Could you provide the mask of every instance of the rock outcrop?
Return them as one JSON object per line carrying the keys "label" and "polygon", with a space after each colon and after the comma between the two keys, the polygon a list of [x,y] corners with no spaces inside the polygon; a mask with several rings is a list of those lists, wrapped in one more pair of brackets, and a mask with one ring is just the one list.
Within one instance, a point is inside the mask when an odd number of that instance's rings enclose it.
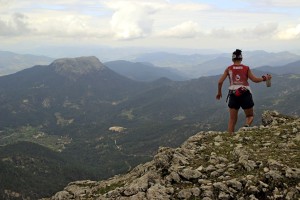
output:
{"label": "rock outcrop", "polygon": [[56,72],[61,75],[69,78],[74,79],[79,77],[83,75],[106,69],[106,68],[99,60],[99,59],[93,56],[88,56],[90,57],[67,58],[57,59],[50,64],[51,68],[52,66]]}
{"label": "rock outcrop", "polygon": [[208,200],[219,199],[224,200],[235,199],[244,200],[267,199],[300,199],[300,119],[282,115],[276,112],[267,111],[263,115],[263,125],[259,127],[243,128],[233,135],[223,132],[201,132],[191,137],[177,149],[161,147],[152,161],[138,166],[126,174],[116,176],[104,181],[79,181],[71,183],[63,189],[48,200],[78,199],[87,199],[110,200],[114,199],[125,200],[142,200],[147,199],[151,200],[180,199],[199,199]]}

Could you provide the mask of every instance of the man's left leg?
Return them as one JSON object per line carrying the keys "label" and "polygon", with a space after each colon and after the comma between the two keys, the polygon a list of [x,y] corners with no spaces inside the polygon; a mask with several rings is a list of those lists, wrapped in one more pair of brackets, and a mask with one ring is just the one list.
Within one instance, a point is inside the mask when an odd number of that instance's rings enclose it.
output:
{"label": "man's left leg", "polygon": [[244,112],[246,116],[246,120],[245,125],[247,126],[251,126],[252,123],[254,118],[253,110],[253,106],[252,108],[246,109],[244,109]]}

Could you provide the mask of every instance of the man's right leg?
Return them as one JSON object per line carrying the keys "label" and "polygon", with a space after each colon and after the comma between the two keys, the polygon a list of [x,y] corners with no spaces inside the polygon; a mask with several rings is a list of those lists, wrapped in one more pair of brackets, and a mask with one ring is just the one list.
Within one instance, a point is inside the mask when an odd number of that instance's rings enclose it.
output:
{"label": "man's right leg", "polygon": [[228,132],[230,133],[234,133],[235,127],[238,117],[238,111],[239,111],[238,109],[230,108],[229,107],[230,117],[228,125]]}

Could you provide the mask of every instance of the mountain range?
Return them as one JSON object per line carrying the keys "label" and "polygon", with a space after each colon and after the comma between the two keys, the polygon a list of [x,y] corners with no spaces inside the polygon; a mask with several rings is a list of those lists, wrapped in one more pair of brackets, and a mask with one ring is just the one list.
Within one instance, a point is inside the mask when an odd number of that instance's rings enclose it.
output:
{"label": "mountain range", "polygon": [[271,72],[271,73],[280,75],[281,74],[300,74],[300,61],[296,61],[296,62],[289,63],[285,65],[281,66],[274,67],[268,66],[264,66],[256,68],[258,70],[262,71]]}
{"label": "mountain range", "polygon": [[[109,67],[118,73],[138,81],[151,81],[162,77],[163,76],[172,80],[184,80],[201,77],[202,76],[209,76],[221,74],[224,70],[225,67],[231,63],[231,54],[227,53],[212,53],[211,51],[203,52],[196,54],[179,54],[163,52],[144,53],[142,52],[134,51],[135,55],[129,55],[122,60],[111,60],[104,63]],[[284,52],[272,53],[259,50],[261,51],[247,51],[243,52],[244,56],[244,63],[248,65],[252,68],[256,68],[266,66],[279,68],[300,61],[300,56],[289,52]],[[39,64],[48,64],[56,59],[43,56],[25,55],[8,52],[0,51],[0,75],[4,75],[14,73],[22,69],[30,67]],[[118,53],[122,54],[119,50]],[[294,72],[296,69],[291,71]]]}
{"label": "mountain range", "polygon": [[5,75],[9,74],[14,73],[23,69],[27,68],[40,64],[40,65],[47,64],[51,63],[54,59],[46,56],[41,56],[26,54],[19,54],[11,52],[5,51],[0,51],[0,75]]}
{"label": "mountain range", "polygon": [[[139,164],[150,160],[159,146],[175,147],[179,145],[190,136],[199,131],[220,130],[225,130],[227,122],[227,108],[224,99],[220,101],[215,100],[216,89],[219,76],[202,77],[184,81],[175,81],[165,78],[161,78],[154,81],[136,81],[117,73],[102,63],[95,56],[57,59],[48,65],[38,65],[10,75],[0,77],[0,165],[5,172],[0,179],[6,180],[10,177],[18,177],[9,182],[2,182],[0,196],[5,196],[7,191],[14,192],[24,197],[38,198],[51,195],[57,191],[57,187],[79,178],[86,179],[104,179],[131,169]],[[300,115],[299,104],[300,76],[296,74],[273,75],[272,88],[268,88],[263,84],[252,84],[255,107],[255,113],[258,117],[265,109],[276,109],[283,113],[294,115]],[[59,170],[55,183],[47,180],[57,170]],[[39,183],[39,190],[34,189],[37,179],[44,180]],[[259,124],[260,118],[255,117],[255,124]],[[226,84],[222,90],[226,98]],[[72,173],[65,173],[66,168]],[[26,149],[37,149],[32,151],[26,151]],[[238,127],[243,123],[241,118]]]}
{"label": "mountain range", "polygon": [[111,69],[117,73],[137,81],[154,81],[161,78],[169,78],[167,79],[178,81],[188,79],[188,78],[184,76],[177,70],[173,68],[169,68],[159,67],[155,66],[150,63],[132,62],[123,60],[119,60],[117,61],[105,62],[104,64]]}
{"label": "mountain range", "polygon": [[[209,54],[180,55],[162,52],[158,53],[149,53],[138,56],[134,61],[143,62],[148,62],[161,67],[171,67],[182,71],[189,77],[196,78],[201,76],[214,75],[220,74],[221,70],[222,72],[226,66],[231,63],[231,54],[227,53]],[[300,56],[289,52],[285,52],[271,53],[260,50],[255,51],[247,51],[243,52],[244,57],[243,62],[253,68],[261,67],[266,65],[275,67],[276,66],[280,66],[295,62],[300,60]]]}

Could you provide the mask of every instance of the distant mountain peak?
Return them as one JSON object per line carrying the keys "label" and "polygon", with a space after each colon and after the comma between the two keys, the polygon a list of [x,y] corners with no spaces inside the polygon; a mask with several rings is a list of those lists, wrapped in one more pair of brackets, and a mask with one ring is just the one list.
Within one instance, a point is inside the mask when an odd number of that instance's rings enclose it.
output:
{"label": "distant mountain peak", "polygon": [[56,72],[61,75],[66,76],[73,79],[82,75],[88,74],[92,72],[103,70],[106,68],[99,60],[97,57],[93,56],[90,56],[86,57],[68,58],[64,58],[58,59],[54,61],[50,64],[51,68],[52,66]]}

